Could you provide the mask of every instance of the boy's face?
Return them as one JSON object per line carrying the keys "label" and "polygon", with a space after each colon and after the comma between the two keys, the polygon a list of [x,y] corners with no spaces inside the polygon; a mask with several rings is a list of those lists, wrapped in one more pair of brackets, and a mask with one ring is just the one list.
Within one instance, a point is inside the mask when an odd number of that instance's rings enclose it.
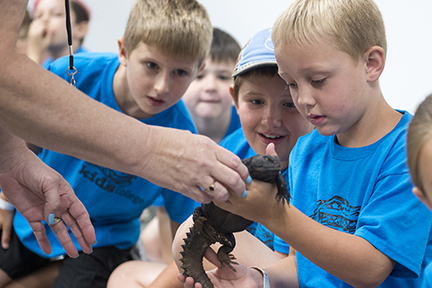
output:
{"label": "boy's face", "polygon": [[225,115],[231,115],[232,99],[229,90],[229,88],[233,82],[231,74],[234,69],[235,64],[233,61],[227,62],[215,62],[208,58],[207,59],[204,68],[199,72],[197,77],[190,85],[182,99],[188,107],[191,113],[195,116],[206,118],[219,118]]}
{"label": "boy's face", "polygon": [[[41,33],[42,38],[49,43],[49,49],[61,49],[67,46],[66,16],[65,7],[65,2],[62,0],[41,0],[37,5],[33,13],[33,19],[32,26],[37,26],[37,28],[33,28],[33,31],[37,30],[37,33]],[[75,34],[77,30],[75,26],[76,16],[71,8],[71,20],[72,30]]]}
{"label": "boy's face", "polygon": [[193,60],[171,56],[160,52],[157,47],[142,42],[127,56],[123,45],[120,49],[120,60],[125,72],[123,79],[126,82],[121,93],[116,93],[116,99],[124,113],[139,119],[144,119],[155,115],[167,109],[179,101],[190,84],[199,72],[198,60]]}
{"label": "boy's face", "polygon": [[370,83],[367,83],[366,74],[367,67],[363,61],[354,61],[348,54],[337,49],[328,42],[324,42],[304,45],[294,42],[275,46],[275,54],[279,68],[279,73],[289,86],[295,104],[300,113],[311,123],[315,126],[320,134],[327,136],[347,132],[347,136],[363,124],[364,115],[372,103],[370,93],[366,92]]}
{"label": "boy's face", "polygon": [[298,138],[299,137],[312,131],[313,126],[306,121],[299,113],[295,107],[292,99],[289,90],[285,89],[285,82],[278,75],[270,76],[252,75],[245,79],[240,87],[238,95],[238,103],[236,103],[237,110],[246,139],[254,151],[258,154],[265,154],[267,145],[274,142],[276,151],[282,162],[281,165],[283,169],[288,167],[288,157]]}
{"label": "boy's face", "polygon": [[425,142],[424,146],[421,151],[419,159],[419,167],[420,179],[423,186],[424,191],[422,191],[417,187],[413,187],[413,193],[432,211],[432,139],[430,139]]}

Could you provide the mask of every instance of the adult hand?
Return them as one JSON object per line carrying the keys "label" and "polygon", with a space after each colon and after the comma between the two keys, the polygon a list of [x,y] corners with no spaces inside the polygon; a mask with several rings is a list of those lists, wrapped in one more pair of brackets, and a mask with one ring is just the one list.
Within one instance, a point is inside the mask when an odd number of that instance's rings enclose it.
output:
{"label": "adult hand", "polygon": [[61,175],[46,165],[32,152],[24,146],[21,146],[26,149],[20,149],[20,152],[8,157],[2,157],[0,172],[0,187],[2,191],[9,200],[22,215],[26,218],[30,225],[42,250],[48,254],[51,252],[51,247],[47,238],[42,220],[48,221],[50,213],[64,220],[50,227],[54,232],[68,255],[73,258],[78,257],[78,252],[73,243],[66,228],[65,224],[69,225],[84,253],[91,253],[92,249],[91,244],[96,242],[95,233],[88,214],[84,206],[75,195],[69,184],[65,181]]}
{"label": "adult hand", "polygon": [[[265,221],[270,220],[278,214],[284,207],[281,202],[278,202],[275,198],[277,191],[276,183],[268,183],[256,180],[253,180],[251,184],[248,185],[246,197],[238,197],[236,194],[231,196],[228,201],[213,200],[214,203],[221,208],[230,212],[241,216],[247,219],[264,224]],[[277,155],[274,148],[274,144],[270,144],[267,148],[266,153],[268,155]]]}
{"label": "adult hand", "polygon": [[[159,139],[152,148],[152,152],[145,160],[144,169],[147,169],[147,179],[157,184],[179,192],[196,200],[203,203],[209,203],[213,198],[222,201],[228,200],[229,196],[228,189],[240,197],[245,190],[246,186],[245,182],[248,176],[248,171],[246,167],[236,155],[221,147],[209,138],[201,135],[194,135],[189,132],[180,130],[162,128],[153,126],[150,130],[148,137],[155,139]],[[214,191],[209,191],[209,194],[202,192],[214,183]]]}

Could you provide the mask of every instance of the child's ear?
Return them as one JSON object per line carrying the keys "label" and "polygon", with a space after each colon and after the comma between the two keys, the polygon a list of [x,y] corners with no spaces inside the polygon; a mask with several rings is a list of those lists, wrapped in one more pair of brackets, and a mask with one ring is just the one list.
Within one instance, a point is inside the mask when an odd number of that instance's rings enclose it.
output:
{"label": "child's ear", "polygon": [[419,188],[415,186],[415,187],[412,188],[412,192],[418,197],[420,201],[424,203],[431,211],[432,209],[431,202],[430,204],[428,200]]}
{"label": "child's ear", "polygon": [[119,51],[118,56],[119,54],[119,60],[121,64],[122,65],[127,66],[127,52],[124,43],[124,37],[120,37],[118,40]]}
{"label": "child's ear", "polygon": [[238,102],[235,98],[234,93],[234,84],[231,84],[229,88],[229,91],[232,97],[234,104],[236,108],[237,110],[238,108]]}
{"label": "child's ear", "polygon": [[367,80],[370,82],[374,82],[378,80],[380,76],[384,69],[385,63],[385,53],[383,48],[378,46],[373,46],[366,51],[364,55],[364,58],[366,65]]}

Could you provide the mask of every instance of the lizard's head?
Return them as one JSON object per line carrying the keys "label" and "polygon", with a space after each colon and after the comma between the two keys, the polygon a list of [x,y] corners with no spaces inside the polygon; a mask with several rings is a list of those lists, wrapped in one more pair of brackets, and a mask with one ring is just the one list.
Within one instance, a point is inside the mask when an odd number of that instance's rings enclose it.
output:
{"label": "lizard's head", "polygon": [[264,170],[280,170],[281,166],[280,162],[280,158],[278,156],[266,155],[257,155],[243,160],[243,162],[250,170],[250,168]]}

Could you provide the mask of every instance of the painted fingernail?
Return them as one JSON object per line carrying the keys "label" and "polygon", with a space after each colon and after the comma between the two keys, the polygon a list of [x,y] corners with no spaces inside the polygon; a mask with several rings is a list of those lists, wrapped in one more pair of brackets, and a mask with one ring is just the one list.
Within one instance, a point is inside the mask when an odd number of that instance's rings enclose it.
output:
{"label": "painted fingernail", "polygon": [[54,214],[49,214],[48,221],[49,224],[52,225],[54,224],[54,220],[55,218]]}
{"label": "painted fingernail", "polygon": [[251,184],[252,180],[252,177],[249,175],[247,178],[246,182],[247,184]]}
{"label": "painted fingernail", "polygon": [[245,190],[241,196],[243,198],[245,198],[247,195],[247,191]]}

